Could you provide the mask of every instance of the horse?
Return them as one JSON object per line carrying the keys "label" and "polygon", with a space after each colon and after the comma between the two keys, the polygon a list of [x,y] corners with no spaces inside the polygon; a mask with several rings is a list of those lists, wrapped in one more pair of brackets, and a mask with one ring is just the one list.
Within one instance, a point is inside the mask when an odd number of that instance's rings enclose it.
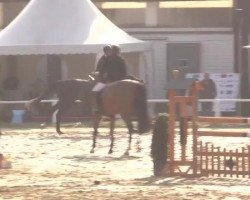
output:
{"label": "horse", "polygon": [[26,106],[29,111],[34,112],[38,107],[41,100],[48,96],[52,94],[56,94],[58,98],[58,100],[56,104],[52,106],[49,110],[50,114],[52,114],[56,111],[59,110],[56,114],[56,130],[58,134],[63,134],[63,133],[60,129],[61,119],[62,115],[70,108],[74,105],[76,100],[84,101],[88,101],[90,100],[91,88],[92,88],[94,84],[92,79],[69,79],[67,80],[58,80],[51,84],[48,84],[47,88],[43,91],[41,95],[34,99],[30,100],[30,101]]}
{"label": "horse", "polygon": [[101,91],[101,107],[102,105],[101,113],[96,113],[94,116],[94,122],[93,141],[91,153],[95,153],[94,152],[96,145],[96,140],[98,133],[98,129],[100,121],[102,116],[106,116],[110,117],[110,137],[111,141],[110,145],[109,154],[113,153],[114,139],[114,133],[115,117],[118,113],[124,121],[128,129],[129,137],[129,144],[126,153],[124,153],[128,155],[131,148],[132,134],[136,132],[133,128],[131,118],[136,117],[138,121],[138,128],[137,132],[140,134],[150,131],[150,122],[147,107],[147,97],[145,85],[141,81],[128,79],[124,80],[116,81],[112,83],[107,84]]}
{"label": "horse", "polygon": [[[131,149],[132,133],[136,132],[133,128],[131,121],[133,117],[137,117],[138,121],[138,132],[141,134],[149,131],[150,127],[149,118],[147,110],[147,98],[145,85],[140,81],[130,76],[127,79],[107,84],[101,91],[102,109],[102,113],[95,113],[93,117],[94,121],[93,130],[93,142],[91,152],[93,154],[96,146],[96,140],[98,133],[99,124],[102,116],[106,116],[110,117],[110,135],[111,141],[109,153],[113,153],[114,139],[113,133],[114,135],[115,115],[120,114],[123,120],[124,120],[129,132],[129,144],[127,152]],[[57,110],[56,119],[56,130],[58,134],[64,134],[60,129],[61,118],[65,111],[74,105],[75,100],[88,101],[92,104],[92,89],[96,81],[94,76],[89,76],[91,79],[80,79],[60,80],[50,84],[44,92],[38,97],[31,100],[27,107],[31,111],[38,106],[42,99],[51,94],[57,94],[58,98],[58,102],[53,106],[51,107],[50,112],[53,113]]]}

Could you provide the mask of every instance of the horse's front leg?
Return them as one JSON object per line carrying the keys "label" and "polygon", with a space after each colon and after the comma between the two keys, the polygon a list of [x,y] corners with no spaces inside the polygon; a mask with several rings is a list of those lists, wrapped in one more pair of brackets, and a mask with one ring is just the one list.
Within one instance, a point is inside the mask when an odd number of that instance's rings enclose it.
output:
{"label": "horse's front leg", "polygon": [[93,135],[93,139],[92,148],[90,152],[90,153],[94,153],[94,150],[96,146],[96,139],[98,134],[98,130],[99,124],[101,120],[101,115],[97,114],[94,116],[94,125],[93,129],[94,127]]}
{"label": "horse's front leg", "polygon": [[109,154],[112,154],[113,153],[114,139],[114,131],[115,121],[115,117],[113,116],[111,117],[110,118],[110,137],[111,141],[110,146]]}
{"label": "horse's front leg", "polygon": [[140,135],[136,136],[138,137],[136,142],[136,146],[137,152],[141,152],[142,148],[141,146],[141,142]]}
{"label": "horse's front leg", "polygon": [[59,109],[56,115],[56,130],[58,134],[62,134],[64,133],[60,130],[61,118],[63,113],[62,109]]}
{"label": "horse's front leg", "polygon": [[93,139],[92,148],[90,152],[90,153],[94,153],[96,145],[96,140],[98,132],[96,131],[94,131],[93,134]]}
{"label": "horse's front leg", "polygon": [[54,112],[58,112],[56,114],[56,130],[58,134],[63,134],[60,130],[60,126],[62,114],[63,114],[63,110],[65,110],[61,105],[60,101],[57,102],[57,103],[50,108],[50,113],[53,117]]}

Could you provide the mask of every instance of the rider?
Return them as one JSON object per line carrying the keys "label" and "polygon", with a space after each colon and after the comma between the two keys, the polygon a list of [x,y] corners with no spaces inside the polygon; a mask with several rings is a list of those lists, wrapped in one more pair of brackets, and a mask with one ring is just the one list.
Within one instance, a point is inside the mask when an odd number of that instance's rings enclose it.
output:
{"label": "rider", "polygon": [[102,58],[98,61],[99,65],[97,65],[96,72],[98,72],[100,82],[98,82],[92,91],[95,92],[96,96],[97,106],[97,110],[101,111],[101,101],[100,90],[104,87],[106,83],[110,83],[116,81],[118,81],[126,78],[127,74],[127,72],[126,65],[124,60],[120,55],[120,47],[116,45],[112,45],[108,51],[108,52],[105,57]]}
{"label": "rider", "polygon": [[100,76],[106,83],[111,82],[122,80],[126,78],[127,74],[127,68],[125,62],[125,61],[120,55],[120,51],[121,51],[120,47],[116,45],[112,45],[111,48],[111,55],[106,58],[108,59],[105,59],[102,67],[99,72],[100,72]]}
{"label": "rider", "polygon": [[99,92],[105,85],[103,81],[101,75],[100,77],[100,72],[103,67],[105,60],[110,56],[112,52],[111,45],[105,45],[103,49],[103,53],[104,53],[100,59],[98,60],[96,69],[95,70],[94,74],[98,76],[98,81],[97,83],[92,90],[94,92]]}
{"label": "rider", "polygon": [[107,57],[111,55],[111,50],[112,52],[111,45],[105,45],[103,49],[103,53],[104,53],[99,60],[98,60],[96,69],[95,70],[94,75],[97,76],[98,81],[92,90],[95,96],[96,102],[96,112],[99,112],[101,106],[100,90],[105,87],[105,85],[103,81],[101,76],[100,75],[100,71],[103,67],[104,62],[107,58]]}
{"label": "rider", "polygon": [[103,48],[103,53],[104,53],[98,61],[97,64],[97,68],[96,66],[95,72],[99,72],[103,65],[105,59],[110,55],[111,55],[112,52],[111,45],[105,45]]}

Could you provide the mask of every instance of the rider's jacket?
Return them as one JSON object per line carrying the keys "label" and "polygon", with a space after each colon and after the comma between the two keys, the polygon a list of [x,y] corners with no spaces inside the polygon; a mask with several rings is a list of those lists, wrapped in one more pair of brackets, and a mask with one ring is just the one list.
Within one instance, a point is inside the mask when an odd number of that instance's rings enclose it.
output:
{"label": "rider's jacket", "polygon": [[102,60],[102,65],[100,65],[99,69],[100,77],[101,81],[106,83],[107,82],[112,82],[120,80],[125,79],[127,75],[126,65],[124,59],[119,56],[115,55],[110,55],[112,56],[104,57],[106,58]]}
{"label": "rider's jacket", "polygon": [[98,60],[97,65],[95,71],[99,72],[101,69],[104,63],[104,60],[108,57],[106,55],[102,55],[100,59]]}

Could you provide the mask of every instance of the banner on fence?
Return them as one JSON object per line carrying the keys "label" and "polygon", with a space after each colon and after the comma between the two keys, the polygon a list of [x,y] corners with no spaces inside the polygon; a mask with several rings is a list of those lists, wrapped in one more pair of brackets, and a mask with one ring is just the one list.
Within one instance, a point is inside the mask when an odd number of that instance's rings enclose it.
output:
{"label": "banner on fence", "polygon": [[[238,73],[212,73],[211,75],[210,73],[210,78],[214,80],[215,83],[217,88],[217,94],[216,98],[221,99],[236,99],[239,97],[240,77]],[[221,102],[220,105],[220,111],[223,112],[232,112],[236,111],[236,103],[234,102]],[[198,80],[202,80],[204,74],[202,73],[189,73],[191,74],[186,74],[186,78],[195,78]]]}

